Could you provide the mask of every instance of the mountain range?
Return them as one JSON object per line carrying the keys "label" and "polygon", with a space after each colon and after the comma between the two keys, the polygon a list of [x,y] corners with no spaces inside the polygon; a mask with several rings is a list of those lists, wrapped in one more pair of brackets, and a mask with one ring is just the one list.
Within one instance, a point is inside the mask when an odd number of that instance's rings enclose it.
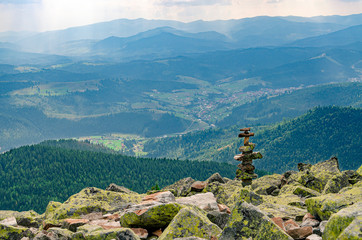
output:
{"label": "mountain range", "polygon": [[[358,102],[362,65],[361,14],[346,16],[334,16],[314,18],[284,17],[259,17],[235,20],[183,22],[139,19],[133,20],[123,19],[62,30],[39,33],[19,32],[0,33],[0,146],[2,151],[24,144],[34,143],[47,139],[119,133],[128,133],[151,137],[184,133],[213,126],[226,126],[244,122],[261,124],[272,123],[282,119],[295,117],[318,105],[360,106]],[[265,99],[288,99],[289,95],[294,105],[287,108],[267,103]],[[308,105],[302,98],[311,98]],[[135,119],[132,124],[128,126],[128,119]],[[333,97],[337,88],[339,99]],[[351,85],[342,85],[348,82],[356,82]],[[315,96],[325,96],[318,100]]]}

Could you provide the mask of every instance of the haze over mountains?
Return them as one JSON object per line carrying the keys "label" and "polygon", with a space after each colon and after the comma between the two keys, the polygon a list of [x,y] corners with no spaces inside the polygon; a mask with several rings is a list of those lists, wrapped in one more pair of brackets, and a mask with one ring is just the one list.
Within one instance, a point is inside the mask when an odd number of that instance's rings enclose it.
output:
{"label": "haze over mountains", "polygon": [[[16,146],[32,143],[51,138],[62,138],[115,133],[128,133],[151,137],[181,133],[215,126],[227,126],[246,122],[251,119],[253,124],[273,123],[287,117],[295,117],[318,105],[335,105],[360,107],[360,98],[362,58],[362,14],[355,15],[306,18],[296,17],[257,17],[237,20],[183,22],[139,19],[133,20],[123,19],[57,31],[39,33],[19,32],[0,33],[0,150],[4,151]],[[297,89],[294,105],[280,111],[280,107],[265,102],[269,97],[279,95],[281,99]],[[325,93],[323,101],[311,100],[307,108],[305,103],[321,92]],[[263,96],[256,108],[250,107],[245,110],[245,105]],[[254,109],[245,119],[241,111]],[[338,89],[340,100],[333,97],[335,93],[330,89]],[[251,115],[260,116],[255,120]]]}

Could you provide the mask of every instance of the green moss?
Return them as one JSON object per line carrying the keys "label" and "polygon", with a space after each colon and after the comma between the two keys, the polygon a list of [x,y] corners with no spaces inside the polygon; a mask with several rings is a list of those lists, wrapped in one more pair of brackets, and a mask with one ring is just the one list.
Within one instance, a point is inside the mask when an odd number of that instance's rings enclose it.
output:
{"label": "green moss", "polygon": [[212,237],[218,238],[222,230],[216,225],[211,222],[206,216],[206,212],[194,206],[192,207],[186,207],[180,210],[180,211],[174,218],[168,227],[164,231],[158,240],[171,240],[176,238],[183,237],[193,236],[197,237],[210,239]]}
{"label": "green moss", "polygon": [[309,188],[307,188],[300,184],[296,183],[289,185],[285,185],[281,188],[280,193],[281,195],[286,194],[291,194],[296,195],[300,197],[306,197],[304,198],[320,196],[321,194],[318,192]]}
{"label": "green moss", "polygon": [[144,214],[138,215],[133,212],[125,213],[120,219],[121,226],[126,227],[132,227],[155,228],[162,228],[166,227],[177,214],[182,207],[176,203],[171,203],[165,204],[155,206],[148,209]]}
{"label": "green moss", "polygon": [[288,236],[285,232],[272,222],[264,213],[254,206],[249,204],[245,202],[237,202],[231,212],[231,215],[228,222],[225,227],[219,240],[240,239],[244,239],[251,238],[255,240],[270,239],[291,240],[292,238]]}
{"label": "green moss", "polygon": [[329,194],[311,198],[305,200],[307,207],[308,211],[313,215],[318,216],[322,220],[328,220],[330,216],[334,213],[338,212],[338,211],[351,205],[352,204],[361,200],[362,192],[362,188],[353,188],[342,193],[335,194],[331,193]]}
{"label": "green moss", "polygon": [[50,202],[47,207],[45,214],[45,221],[51,223],[56,224],[60,222],[60,220],[67,218],[77,218],[83,215],[88,214],[92,212],[100,212],[105,213],[110,212],[114,212],[120,209],[128,203],[138,203],[142,201],[143,195],[135,193],[124,193],[109,191],[104,190],[96,188],[85,188],[80,192],[72,196],[66,201],[62,204],[57,202]]}
{"label": "green moss", "polygon": [[[349,230],[347,228],[354,220],[356,220],[358,224],[362,219],[361,212],[362,206],[362,202],[358,202],[358,203],[352,205],[332,215],[327,224],[323,233],[323,239],[333,240],[334,239],[341,239],[338,237],[342,234],[341,233],[345,231],[344,236],[350,235],[355,233],[357,232],[351,232],[350,230],[353,230],[354,226],[353,224]],[[361,231],[359,230],[358,229],[357,233]]]}
{"label": "green moss", "polygon": [[348,176],[343,174],[339,174],[329,179],[324,189],[323,194],[334,193],[338,193],[342,188],[347,187],[352,185],[348,182]]}
{"label": "green moss", "polygon": [[33,237],[32,233],[26,228],[17,227],[1,225],[0,223],[0,239],[7,240],[20,239],[23,237]]}
{"label": "green moss", "polygon": [[339,240],[360,240],[362,237],[362,232],[361,228],[362,224],[362,215],[358,216],[350,223],[348,227],[344,229],[344,230],[338,237]]}

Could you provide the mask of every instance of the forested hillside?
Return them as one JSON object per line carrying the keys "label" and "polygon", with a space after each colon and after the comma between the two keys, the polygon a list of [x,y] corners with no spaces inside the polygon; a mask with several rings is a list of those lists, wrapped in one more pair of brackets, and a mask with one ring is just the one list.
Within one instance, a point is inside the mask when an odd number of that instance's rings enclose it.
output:
{"label": "forested hillside", "polygon": [[[42,145],[33,145],[11,150],[0,155],[0,209],[23,210],[33,209],[39,212],[44,211],[48,201],[64,201],[71,195],[86,187],[92,186],[105,189],[112,182],[126,187],[141,193],[146,191],[157,184],[161,187],[171,184],[180,179],[187,177],[191,177],[198,180],[204,180],[217,171],[224,177],[234,178],[236,166],[213,162],[181,161],[165,159],[151,159],[130,157],[121,155],[87,151],[73,150]],[[60,142],[74,148],[75,142]]]}
{"label": "forested hillside", "polygon": [[[252,129],[255,134],[251,141],[257,143],[256,151],[260,151],[265,155],[263,159],[255,161],[255,166],[259,169],[263,169],[272,172],[281,172],[292,169],[295,169],[298,162],[306,162],[315,163],[327,159],[332,156],[338,156],[341,169],[355,169],[361,165],[362,158],[362,154],[360,150],[362,145],[362,136],[359,134],[362,130],[362,109],[349,107],[319,107],[309,111],[307,114],[291,120],[282,122],[275,125],[253,127]],[[156,139],[146,142],[144,146],[144,151],[149,153],[147,156],[169,157],[177,157],[181,159],[204,160],[233,163],[237,162],[233,159],[234,154],[238,153],[238,148],[242,143],[237,137],[240,128],[251,125],[239,125],[226,128],[205,130],[175,137]]]}

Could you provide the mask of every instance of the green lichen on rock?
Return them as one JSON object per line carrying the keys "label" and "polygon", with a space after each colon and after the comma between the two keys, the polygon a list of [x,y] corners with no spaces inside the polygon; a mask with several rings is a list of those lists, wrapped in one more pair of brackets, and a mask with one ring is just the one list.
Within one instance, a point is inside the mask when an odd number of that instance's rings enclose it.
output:
{"label": "green lichen on rock", "polygon": [[360,175],[361,177],[362,175],[362,164],[356,171],[356,173]]}
{"label": "green lichen on rock", "polygon": [[180,204],[174,203],[170,203],[166,204],[162,204],[154,206],[150,208],[145,212],[139,215],[134,212],[130,212],[126,213],[120,218],[120,222],[122,227],[140,227],[148,229],[149,228],[163,228],[167,226],[171,221],[178,213],[182,207]]}
{"label": "green lichen on rock", "polygon": [[186,196],[188,193],[193,182],[194,184],[195,180],[190,177],[188,177],[180,180],[171,185],[167,186],[162,189],[162,191],[169,191],[173,193],[175,197],[177,197]]}
{"label": "green lichen on rock", "polygon": [[94,225],[87,224],[77,227],[77,232],[82,232],[86,234],[89,233],[96,231],[103,230],[103,228],[97,225]]}
{"label": "green lichen on rock", "polygon": [[285,185],[280,189],[280,195],[287,194],[292,194],[297,196],[306,198],[319,196],[322,195],[318,192],[312,189],[305,187],[302,185],[298,183],[293,183],[295,184]]}
{"label": "green lichen on rock", "polygon": [[0,211],[0,221],[7,218],[11,217],[15,217],[18,225],[29,227],[38,227],[41,222],[41,215],[32,210],[28,211],[19,212],[15,211]]}
{"label": "green lichen on rock", "polygon": [[361,230],[362,223],[362,216],[357,216],[349,225],[349,226],[345,228],[343,232],[338,236],[338,240],[361,240],[362,238],[362,228]]}
{"label": "green lichen on rock", "polygon": [[[349,238],[344,238],[343,236],[353,235],[357,234],[361,234],[361,229],[357,229],[355,232],[355,224],[359,222],[360,223],[362,219],[362,202],[358,202],[348,207],[343,209],[336,213],[332,215],[327,224],[323,233],[323,239],[333,240],[336,239],[351,239]],[[347,229],[348,226],[351,225],[351,227]],[[355,221],[353,225],[350,224]],[[342,237],[339,236],[342,235]]]}
{"label": "green lichen on rock", "polygon": [[324,189],[323,194],[334,193],[338,193],[342,188],[346,187],[351,186],[351,185],[348,180],[349,180],[347,175],[341,173],[329,179]]}
{"label": "green lichen on rock", "polygon": [[52,235],[56,237],[56,239],[62,239],[67,240],[65,239],[70,239],[74,233],[74,232],[71,231],[67,229],[55,227],[53,228],[51,228],[46,231],[51,232],[54,234]]}
{"label": "green lichen on rock", "polygon": [[180,210],[178,214],[174,218],[167,228],[164,231],[158,240],[171,240],[177,238],[189,237],[192,236],[209,239],[212,237],[218,238],[221,233],[221,229],[215,224],[210,221],[206,216],[206,212],[194,206],[192,207],[186,207]]}
{"label": "green lichen on rock", "polygon": [[302,200],[299,196],[292,194],[281,194],[277,196],[275,196],[263,195],[262,198],[263,198],[263,202],[268,203],[275,204],[286,205],[295,206],[300,208],[304,208],[304,204]]}
{"label": "green lichen on rock", "polygon": [[324,188],[324,187],[327,183],[332,177],[341,173],[339,167],[338,159],[335,156],[330,159],[316,164],[311,167],[310,172],[319,180],[320,180],[322,187],[319,189],[313,189],[322,192]]}
{"label": "green lichen on rock", "polygon": [[243,188],[242,183],[241,181],[231,180],[223,184],[219,182],[213,182],[207,185],[203,192],[211,192],[215,195],[216,201],[220,204],[224,204],[228,206],[232,206],[237,200],[237,194],[233,194]]}
{"label": "green lichen on rock", "polygon": [[255,193],[263,195],[269,195],[275,190],[279,188],[281,184],[281,181],[282,175],[278,174],[274,174],[272,175],[268,175],[255,179],[252,184],[251,187]]}
{"label": "green lichen on rock", "polygon": [[57,223],[61,220],[67,218],[76,218],[82,215],[88,214],[92,212],[103,212],[101,213],[115,212],[119,210],[124,208],[128,203],[138,203],[142,201],[143,195],[137,194],[131,194],[109,191],[104,190],[96,188],[86,188],[78,193],[72,196],[66,201],[62,204],[57,202],[50,202],[47,207],[45,214],[45,221],[51,223]]}
{"label": "green lichen on rock", "polygon": [[18,227],[8,226],[0,224],[0,239],[5,240],[11,240],[20,239],[23,237],[33,237],[33,234],[29,230],[28,228]]}
{"label": "green lichen on rock", "polygon": [[90,240],[106,240],[119,239],[136,240],[140,240],[140,239],[131,229],[123,228],[121,229],[115,229],[105,230],[95,231],[85,235],[85,239]]}
{"label": "green lichen on rock", "polygon": [[280,217],[284,219],[293,219],[297,221],[300,221],[307,212],[307,211],[308,210],[297,207],[288,205],[274,204],[268,203],[264,203],[260,205],[259,204],[258,208],[266,213],[267,213],[268,217],[272,218],[275,217]]}
{"label": "green lichen on rock", "polygon": [[361,200],[362,192],[362,188],[357,188],[357,187],[346,191],[342,193],[338,193],[336,194],[332,193],[320,196],[307,199],[305,201],[308,210],[312,215],[317,216],[322,220],[328,220],[332,214],[337,212],[342,209],[347,207]]}
{"label": "green lichen on rock", "polygon": [[252,205],[245,202],[237,202],[231,212],[231,215],[228,222],[225,227],[219,240],[227,240],[231,239],[238,240],[251,238],[254,240],[276,239],[281,240],[292,240],[292,238],[286,234],[283,230],[273,223],[266,215],[266,214],[256,207]]}

